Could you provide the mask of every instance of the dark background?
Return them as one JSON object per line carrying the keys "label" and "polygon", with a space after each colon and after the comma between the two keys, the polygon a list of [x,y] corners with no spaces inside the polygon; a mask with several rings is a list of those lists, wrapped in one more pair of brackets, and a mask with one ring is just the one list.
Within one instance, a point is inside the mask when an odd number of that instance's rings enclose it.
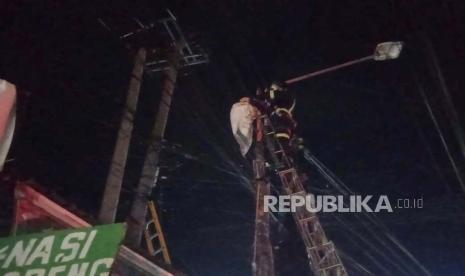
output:
{"label": "dark background", "polygon": [[[253,236],[254,200],[247,178],[251,168],[241,157],[229,129],[229,108],[238,99],[275,79],[284,79],[370,54],[378,41],[403,40],[406,46],[399,60],[363,64],[293,85],[297,95],[296,119],[307,147],[353,191],[359,194],[386,194],[395,199],[424,197],[424,209],[397,210],[393,213],[378,216],[387,228],[371,225],[368,217],[350,214],[322,215],[323,225],[343,255],[343,260],[351,275],[428,275],[463,275],[465,250],[463,203],[464,191],[459,184],[425,104],[425,98],[431,106],[461,176],[465,162],[460,150],[460,140],[453,130],[463,128],[465,80],[462,76],[465,60],[465,39],[463,33],[465,6],[461,1],[257,1],[195,1],[111,3],[14,1],[2,8],[0,16],[0,76],[17,85],[19,90],[17,128],[11,154],[15,161],[8,163],[4,180],[32,179],[93,217],[97,214],[131,70],[133,54],[139,42],[118,40],[117,32],[132,28],[129,23],[132,16],[156,20],[168,6],[176,15],[188,39],[208,52],[211,63],[181,71],[170,116],[166,139],[177,150],[163,153],[162,179],[153,195],[161,206],[163,223],[175,265],[192,275],[249,275]],[[146,74],[141,96],[118,220],[124,220],[139,176],[160,90],[160,74]],[[288,217],[281,220],[287,229],[277,233],[277,270],[283,275],[302,275],[307,272],[305,253]],[[302,165],[309,175],[311,190],[334,193],[310,166]],[[12,194],[5,191],[2,226],[3,232],[7,232]],[[104,18],[115,25],[114,33],[100,26],[96,18]],[[164,38],[155,32],[151,34],[156,45]],[[445,92],[450,93],[454,107],[445,100]],[[372,273],[368,274],[356,266],[357,262]],[[189,153],[197,159],[182,157],[180,153]],[[454,110],[458,116],[458,122],[450,115]],[[391,237],[396,237],[403,249]]]}

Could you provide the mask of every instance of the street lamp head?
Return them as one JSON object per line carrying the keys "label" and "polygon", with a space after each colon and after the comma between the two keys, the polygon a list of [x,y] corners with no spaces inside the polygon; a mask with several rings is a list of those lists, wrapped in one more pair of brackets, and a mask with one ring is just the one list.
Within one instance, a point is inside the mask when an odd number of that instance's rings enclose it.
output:
{"label": "street lamp head", "polygon": [[379,43],[376,47],[374,54],[374,60],[379,61],[394,59],[398,58],[401,52],[403,46],[403,42],[399,41],[395,42],[387,42]]}

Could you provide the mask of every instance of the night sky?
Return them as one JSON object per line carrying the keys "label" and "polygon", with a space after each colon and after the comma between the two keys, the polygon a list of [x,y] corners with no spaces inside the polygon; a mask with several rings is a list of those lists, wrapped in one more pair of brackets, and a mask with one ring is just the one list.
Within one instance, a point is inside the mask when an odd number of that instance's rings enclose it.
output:
{"label": "night sky", "polygon": [[[425,103],[429,104],[460,174],[465,179],[465,159],[460,147],[460,135],[464,130],[465,98],[464,94],[465,38],[463,33],[465,4],[458,1],[380,1],[343,0],[335,1],[190,1],[161,2],[151,1],[126,4],[116,0],[107,5],[73,1],[13,1],[0,10],[0,77],[16,84],[19,90],[17,128],[6,173],[13,179],[32,179],[58,197],[84,211],[92,218],[97,216],[136,48],[147,41],[156,46],[163,42],[164,37],[152,32],[143,42],[118,40],[118,31],[130,28],[130,18],[136,16],[144,20],[157,20],[165,8],[170,8],[177,17],[188,39],[208,53],[210,60],[208,64],[181,70],[166,134],[166,146],[161,163],[161,179],[153,194],[160,206],[162,220],[175,266],[191,275],[250,275],[255,204],[250,184],[246,180],[250,175],[250,166],[241,156],[229,128],[229,109],[234,102],[272,81],[285,79],[371,54],[376,44],[383,41],[405,41],[405,48],[399,60],[365,63],[291,86],[297,96],[296,121],[307,148],[356,194],[388,195],[394,199],[424,197],[424,209],[397,210],[391,214],[380,214],[376,220],[385,226],[374,225],[370,216],[348,214],[322,215],[321,219],[328,235],[342,253],[344,262],[351,275],[465,275],[464,195]],[[117,220],[124,221],[139,177],[161,87],[161,74],[145,74]],[[285,229],[274,231],[277,258],[276,267],[280,275],[308,275],[305,253],[289,217],[281,216],[280,220]],[[308,187],[314,192],[336,194],[312,166],[302,161],[301,167],[309,176]],[[96,18],[102,18],[114,23],[115,29],[112,33],[101,26]],[[5,208],[1,214],[6,217],[12,208]],[[2,233],[9,227],[2,218]],[[356,264],[366,268],[371,274],[362,272]],[[452,105],[445,98],[450,95]]]}

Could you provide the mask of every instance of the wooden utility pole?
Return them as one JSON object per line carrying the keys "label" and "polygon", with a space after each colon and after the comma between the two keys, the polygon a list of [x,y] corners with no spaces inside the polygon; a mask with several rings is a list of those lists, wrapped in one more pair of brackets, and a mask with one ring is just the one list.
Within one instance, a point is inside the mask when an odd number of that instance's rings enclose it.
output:
{"label": "wooden utility pole", "polygon": [[113,223],[115,220],[124,174],[133,127],[135,114],[137,107],[138,100],[140,92],[140,87],[142,82],[146,57],[146,48],[140,48],[137,53],[134,60],[134,65],[129,86],[125,105],[123,111],[115,147],[107,178],[102,202],[99,214],[99,219],[100,223]]}
{"label": "wooden utility pole", "polygon": [[262,118],[257,118],[255,153],[255,159],[253,162],[255,189],[256,187],[256,211],[255,228],[254,243],[253,262],[252,267],[254,276],[275,276],[272,246],[270,239],[270,213],[264,211],[264,196],[270,194],[270,183],[266,176],[264,149],[264,142],[263,123]]}
{"label": "wooden utility pole", "polygon": [[162,144],[171,104],[178,72],[178,68],[180,60],[180,53],[177,46],[171,48],[167,56],[168,68],[163,71],[164,75],[164,81],[161,98],[159,104],[154,125],[152,129],[149,147],[148,147],[141,175],[133,201],[130,214],[128,221],[128,228],[126,238],[126,243],[131,246],[138,247],[140,244],[143,232],[145,228],[147,212],[147,203],[157,179],[158,166]]}

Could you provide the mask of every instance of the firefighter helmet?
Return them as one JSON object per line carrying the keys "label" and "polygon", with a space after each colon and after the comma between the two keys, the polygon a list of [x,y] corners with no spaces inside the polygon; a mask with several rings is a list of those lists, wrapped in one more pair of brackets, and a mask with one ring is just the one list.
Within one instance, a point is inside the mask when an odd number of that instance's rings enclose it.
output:
{"label": "firefighter helmet", "polygon": [[295,97],[293,92],[288,90],[286,84],[282,82],[278,82],[274,81],[266,91],[266,96],[271,105],[274,109],[278,108],[285,109],[292,114],[295,104]]}
{"label": "firefighter helmet", "polygon": [[285,92],[287,89],[286,85],[284,83],[276,81],[274,81],[270,86],[268,89],[268,97],[272,100],[274,100],[279,96],[277,95],[282,93],[280,92]]}

